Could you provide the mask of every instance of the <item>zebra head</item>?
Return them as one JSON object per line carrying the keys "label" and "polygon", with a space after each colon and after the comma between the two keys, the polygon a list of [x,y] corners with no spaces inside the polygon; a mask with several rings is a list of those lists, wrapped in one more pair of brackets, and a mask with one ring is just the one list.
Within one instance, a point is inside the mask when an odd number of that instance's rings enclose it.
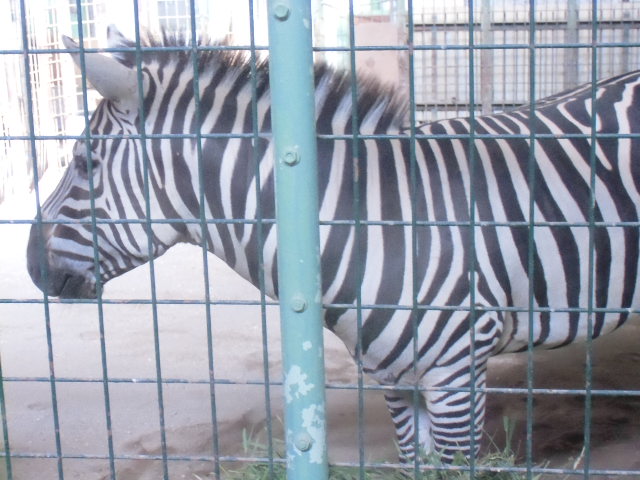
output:
{"label": "zebra head", "polygon": [[[167,224],[150,223],[146,218],[165,218],[152,186],[149,198],[144,197],[145,185],[146,169],[154,170],[153,159],[143,163],[144,158],[139,126],[139,93],[138,70],[128,63],[126,54],[117,58],[97,53],[72,53],[74,60],[84,71],[87,79],[104,97],[91,117],[87,131],[73,146],[73,158],[56,189],[43,204],[41,210],[41,221],[32,225],[27,251],[28,271],[35,284],[48,295],[70,298],[92,298],[96,296],[98,285],[134,268],[163,253],[180,238],[180,231]],[[110,28],[108,34],[110,47],[131,46],[117,30]],[[149,75],[142,71],[142,91],[147,92],[149,85]],[[63,42],[68,49],[78,49],[78,44],[66,36]]]}

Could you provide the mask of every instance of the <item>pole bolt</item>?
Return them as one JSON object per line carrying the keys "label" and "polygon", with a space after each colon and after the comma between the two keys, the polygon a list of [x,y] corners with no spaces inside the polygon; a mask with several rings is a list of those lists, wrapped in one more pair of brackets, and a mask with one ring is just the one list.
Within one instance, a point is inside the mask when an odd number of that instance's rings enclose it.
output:
{"label": "pole bolt", "polygon": [[289,6],[284,3],[279,3],[274,6],[273,12],[275,17],[275,18],[281,21],[285,21],[289,17],[290,11],[290,10]]}
{"label": "pole bolt", "polygon": [[307,307],[307,303],[305,299],[301,296],[300,295],[296,295],[291,298],[291,302],[290,304],[293,311],[300,313],[304,311]]}
{"label": "pole bolt", "polygon": [[303,452],[310,450],[313,444],[313,440],[309,434],[305,432],[297,434],[295,441],[295,445],[297,449]]}
{"label": "pole bolt", "polygon": [[293,166],[299,163],[300,161],[300,156],[297,150],[297,148],[289,148],[284,152],[283,157],[283,161],[286,165]]}

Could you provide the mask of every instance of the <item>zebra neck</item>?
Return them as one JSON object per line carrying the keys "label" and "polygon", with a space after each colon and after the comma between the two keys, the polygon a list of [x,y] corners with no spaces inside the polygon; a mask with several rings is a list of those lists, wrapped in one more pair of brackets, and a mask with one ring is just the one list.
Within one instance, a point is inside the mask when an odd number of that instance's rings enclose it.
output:
{"label": "zebra neck", "polygon": [[[277,294],[276,246],[273,159],[273,147],[271,142],[270,97],[265,78],[253,83],[250,76],[230,67],[220,79],[216,70],[201,75],[199,100],[201,116],[197,121],[194,107],[174,114],[172,125],[183,126],[184,130],[204,134],[198,139],[191,139],[182,157],[173,155],[172,163],[184,172],[189,171],[192,199],[184,202],[189,216],[208,219],[205,236],[197,224],[190,229],[187,241],[202,244],[256,286],[260,284],[263,270],[265,291],[273,297]],[[352,204],[353,190],[352,141],[321,139],[318,146],[321,217],[329,220],[357,218]],[[316,69],[316,104],[318,134],[352,135],[352,101],[351,78],[343,72],[336,72],[321,64]],[[403,109],[393,95],[373,82],[361,87],[357,107],[360,133],[397,133]],[[185,90],[194,86],[188,82]]]}
{"label": "zebra neck", "polygon": [[277,289],[275,262],[275,210],[273,190],[273,165],[270,142],[263,138],[253,139],[239,138],[219,139],[208,138],[202,141],[202,193],[197,206],[203,208],[195,218],[206,218],[207,229],[203,229],[201,225],[192,225],[188,241],[203,245],[256,287],[263,287],[269,296],[274,297]]}

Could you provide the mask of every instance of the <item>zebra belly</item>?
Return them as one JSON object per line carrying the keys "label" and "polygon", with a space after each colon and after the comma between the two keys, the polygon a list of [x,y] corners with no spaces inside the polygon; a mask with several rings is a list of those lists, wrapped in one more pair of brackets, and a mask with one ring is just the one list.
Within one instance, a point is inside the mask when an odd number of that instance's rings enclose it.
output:
{"label": "zebra belly", "polygon": [[[475,317],[473,330],[470,322],[469,307],[462,309],[420,309],[421,315],[414,315],[411,309],[396,310],[387,321],[384,328],[378,331],[374,340],[365,343],[366,347],[359,357],[357,318],[355,311],[345,313],[333,330],[345,344],[357,363],[361,362],[364,372],[381,384],[388,385],[414,385],[421,382],[432,368],[450,363],[464,351],[471,351],[476,359],[483,361],[492,354],[502,337],[503,325],[501,319],[492,311],[479,312]],[[374,310],[362,311],[362,322],[361,335],[365,340],[370,333],[369,328],[375,328],[375,318],[369,315]]]}
{"label": "zebra belly", "polygon": [[[537,349],[553,349],[573,343],[579,343],[586,342],[589,337],[594,338],[610,333],[624,323],[628,318],[638,318],[638,315],[628,316],[626,314],[610,313],[605,314],[602,320],[602,328],[596,331],[594,321],[589,325],[588,316],[585,312],[572,319],[567,312],[559,312],[551,313],[548,319],[542,320],[540,313],[534,313],[531,317],[527,311],[512,315],[517,317],[514,321],[510,320],[505,321],[507,333],[495,351],[502,353],[514,353],[528,350],[530,344]],[[549,322],[549,330],[545,335],[540,325]],[[514,324],[518,326],[516,331],[510,331]],[[531,336],[529,325],[534,325]]]}
{"label": "zebra belly", "polygon": [[588,226],[534,226],[532,238],[534,248],[529,248],[528,229],[518,230],[514,227],[481,227],[475,237],[477,265],[491,298],[490,306],[502,312],[504,327],[503,336],[495,351],[514,352],[524,350],[531,344],[535,347],[552,348],[601,336],[614,330],[626,321],[632,311],[640,306],[640,294],[637,284],[640,261],[636,227],[618,226],[597,227],[590,230]]}

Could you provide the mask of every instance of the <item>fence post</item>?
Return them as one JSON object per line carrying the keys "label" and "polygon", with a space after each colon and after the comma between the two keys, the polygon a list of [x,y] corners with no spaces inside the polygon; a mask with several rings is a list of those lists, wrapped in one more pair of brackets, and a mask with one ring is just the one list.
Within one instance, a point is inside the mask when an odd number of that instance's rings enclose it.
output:
{"label": "fence post", "polygon": [[[481,112],[483,115],[493,113],[494,103],[494,90],[495,86],[494,73],[494,49],[485,48],[480,51],[480,90]],[[494,42],[492,19],[492,10],[490,0],[483,0],[481,6],[481,43],[491,46]],[[471,50],[470,55],[475,54]],[[470,108],[475,108],[472,104]]]}
{"label": "fence post", "polygon": [[[578,78],[579,66],[578,59],[579,57],[577,48],[563,49],[564,67],[564,81],[563,88],[568,89],[576,87],[579,83]],[[565,43],[570,44],[577,44],[579,41],[579,9],[578,0],[568,0],[567,5],[567,18]]]}
{"label": "fence post", "polygon": [[327,478],[324,377],[324,368],[318,215],[317,155],[316,146],[314,81],[310,0],[269,0],[269,30],[271,113],[275,145],[275,173],[278,240],[278,277],[281,318],[285,404],[285,421],[287,452],[287,479],[318,480]]}

